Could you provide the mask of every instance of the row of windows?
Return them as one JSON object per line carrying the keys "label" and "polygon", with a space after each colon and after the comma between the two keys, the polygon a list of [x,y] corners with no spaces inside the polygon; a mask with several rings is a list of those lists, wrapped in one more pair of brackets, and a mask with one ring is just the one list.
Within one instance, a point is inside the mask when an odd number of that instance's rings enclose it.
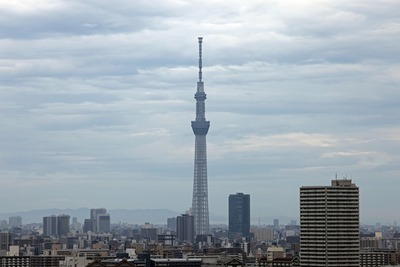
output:
{"label": "row of windows", "polygon": [[310,236],[302,236],[301,238],[301,242],[305,242],[312,241],[318,243],[328,244],[333,244],[341,242],[348,243],[352,243],[359,244],[359,241],[358,236],[354,235],[350,236],[327,236],[323,238],[309,235]]}
{"label": "row of windows", "polygon": [[350,221],[351,220],[332,222],[333,221],[325,222],[320,222],[312,220],[301,220],[301,229],[307,229],[309,230],[313,228],[318,229],[331,228],[329,229],[337,231],[340,229],[344,229],[357,228],[359,227],[358,220]]}
{"label": "row of windows", "polygon": [[323,220],[327,220],[331,221],[338,217],[343,220],[344,219],[346,220],[347,218],[352,219],[354,220],[359,218],[359,214],[349,213],[313,213],[309,212],[311,213],[302,213],[300,217],[302,219],[306,219]]}
{"label": "row of windows", "polygon": [[345,204],[352,204],[357,203],[358,205],[359,201],[357,197],[357,199],[343,198],[345,199],[341,199],[323,200],[323,201],[315,199],[301,199],[300,202],[301,205],[310,203],[316,205],[332,205],[340,203]]}

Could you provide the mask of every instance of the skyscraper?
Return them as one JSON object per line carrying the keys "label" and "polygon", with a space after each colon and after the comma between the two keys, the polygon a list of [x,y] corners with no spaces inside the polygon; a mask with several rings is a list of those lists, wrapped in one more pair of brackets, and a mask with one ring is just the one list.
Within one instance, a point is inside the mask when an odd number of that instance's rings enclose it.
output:
{"label": "skyscraper", "polygon": [[109,233],[110,231],[110,215],[108,214],[98,214],[97,217],[97,231],[101,233]]}
{"label": "skyscraper", "polygon": [[107,212],[108,211],[104,208],[99,208],[97,209],[91,209],[90,212],[90,220],[92,220],[92,227],[91,231],[96,232],[98,232],[99,231],[98,226],[98,215],[102,214],[106,214]]}
{"label": "skyscraper", "polygon": [[229,195],[229,236],[232,238],[249,237],[250,229],[250,195],[248,194],[238,193],[233,195]]}
{"label": "skyscraper", "polygon": [[63,214],[57,216],[57,233],[59,236],[66,235],[70,232],[70,216],[68,215]]}
{"label": "skyscraper", "polygon": [[194,240],[194,217],[191,215],[186,214],[182,214],[182,215],[177,217],[176,220],[176,234],[178,239],[183,242],[185,241],[189,242],[193,244]]}
{"label": "skyscraper", "polygon": [[206,137],[211,122],[205,120],[205,103],[206,95],[204,91],[204,83],[202,80],[202,37],[198,37],[199,49],[199,80],[197,83],[197,91],[194,97],[196,100],[196,120],[191,122],[192,129],[195,135],[195,149],[194,172],[193,194],[192,205],[192,212],[194,217],[195,235],[204,235],[210,233],[209,222],[208,191],[207,176],[207,162]]}
{"label": "skyscraper", "polygon": [[54,215],[49,216],[43,217],[43,235],[48,236],[57,236],[58,234],[58,221],[56,216]]}
{"label": "skyscraper", "polygon": [[332,180],[331,186],[305,186],[300,188],[300,222],[301,230],[300,237],[301,239],[300,244],[301,266],[314,267],[335,267],[339,266],[344,267],[360,267],[359,226],[359,188],[349,180],[344,179],[342,180]]}

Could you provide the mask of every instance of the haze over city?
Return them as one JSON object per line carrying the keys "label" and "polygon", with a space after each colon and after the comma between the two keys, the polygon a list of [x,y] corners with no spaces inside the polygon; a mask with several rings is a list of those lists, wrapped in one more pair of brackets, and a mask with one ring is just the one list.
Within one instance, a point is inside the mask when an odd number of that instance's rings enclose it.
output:
{"label": "haze over city", "polygon": [[397,205],[400,201],[400,195],[397,191],[400,171],[400,90],[400,68],[398,48],[400,36],[399,1],[326,1],[322,0],[238,1],[60,1],[56,0],[14,1],[0,0],[0,124],[0,175],[2,191],[0,213],[50,208],[105,207],[109,209],[155,209],[162,208],[183,212],[191,207],[193,178],[194,136],[189,122],[194,119],[198,56],[197,37],[203,35],[203,78],[207,95],[206,116],[211,123],[207,137],[209,204],[211,214],[227,217],[228,195],[239,191],[251,195],[251,213],[253,220],[259,217],[299,217],[299,187],[307,185],[327,185],[334,177],[352,179],[360,189],[361,223],[388,222],[400,221]]}

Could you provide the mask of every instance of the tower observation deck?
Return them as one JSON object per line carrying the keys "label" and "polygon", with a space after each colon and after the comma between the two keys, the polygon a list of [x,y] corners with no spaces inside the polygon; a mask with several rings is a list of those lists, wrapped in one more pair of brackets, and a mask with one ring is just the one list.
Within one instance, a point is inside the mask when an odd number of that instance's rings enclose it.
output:
{"label": "tower observation deck", "polygon": [[210,122],[205,119],[205,105],[206,95],[204,91],[204,83],[202,80],[202,37],[198,37],[199,49],[199,80],[197,83],[197,91],[194,97],[196,100],[196,119],[191,122],[192,129],[195,136],[195,148],[194,171],[193,196],[192,203],[192,211],[194,218],[195,231],[196,235],[210,234],[209,219],[208,194],[207,168],[206,136],[209,130]]}

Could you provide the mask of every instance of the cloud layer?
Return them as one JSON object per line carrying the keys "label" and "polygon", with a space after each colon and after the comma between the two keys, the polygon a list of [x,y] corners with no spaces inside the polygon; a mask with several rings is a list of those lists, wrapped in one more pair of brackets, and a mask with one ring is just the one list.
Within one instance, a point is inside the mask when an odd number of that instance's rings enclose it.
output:
{"label": "cloud layer", "polygon": [[391,222],[400,220],[395,204],[400,201],[396,189],[400,172],[400,127],[398,119],[400,112],[400,57],[398,51],[400,35],[399,2],[394,0],[335,1],[315,0],[289,1],[186,1],[182,0],[152,1],[72,1],[50,0],[12,2],[0,0],[0,123],[0,175],[3,191],[0,197],[3,212],[44,208],[106,207],[111,208],[166,208],[182,212],[191,206],[194,142],[190,121],[194,119],[198,53],[197,36],[204,36],[203,57],[207,118],[212,122],[208,137],[209,191],[210,212],[226,216],[228,195],[238,192],[251,193],[253,217],[280,216],[298,217],[299,187],[305,185],[329,185],[334,176],[351,178],[360,187],[362,222]]}

